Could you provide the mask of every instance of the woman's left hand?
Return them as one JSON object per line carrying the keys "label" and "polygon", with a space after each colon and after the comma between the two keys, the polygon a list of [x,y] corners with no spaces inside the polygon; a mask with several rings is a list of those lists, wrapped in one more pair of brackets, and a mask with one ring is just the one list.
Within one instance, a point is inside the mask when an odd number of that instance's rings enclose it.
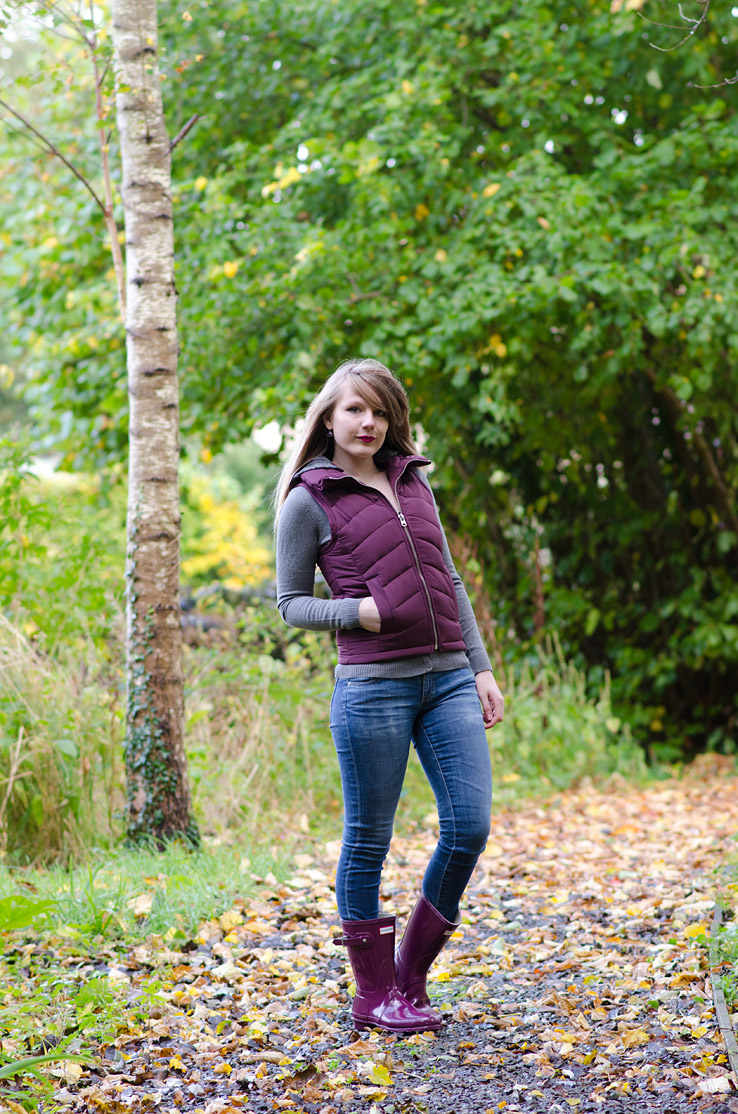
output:
{"label": "woman's left hand", "polygon": [[488,670],[475,674],[475,682],[481,704],[485,728],[487,730],[503,720],[504,714],[504,698],[491,671]]}

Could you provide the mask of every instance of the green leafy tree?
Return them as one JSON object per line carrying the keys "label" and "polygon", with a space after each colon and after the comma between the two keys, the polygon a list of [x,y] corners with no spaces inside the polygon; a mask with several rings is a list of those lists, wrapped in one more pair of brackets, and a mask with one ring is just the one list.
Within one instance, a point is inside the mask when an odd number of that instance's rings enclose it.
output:
{"label": "green leafy tree", "polygon": [[[184,322],[188,414],[216,443],[240,423],[276,414],[293,419],[317,379],[348,353],[367,352],[385,358],[407,381],[436,463],[448,520],[477,543],[502,629],[527,638],[542,616],[595,671],[616,671],[615,697],[647,738],[695,747],[730,742],[737,722],[733,678],[738,658],[735,395],[736,303],[732,259],[736,249],[736,121],[729,88],[707,89],[733,70],[738,32],[735,19],[710,15],[689,50],[665,53],[650,49],[653,30],[625,6],[538,2],[528,5],[401,4],[302,6],[298,16],[272,4],[249,13],[235,5],[219,23],[203,8],[195,57],[179,112],[204,111],[206,88],[226,102],[211,123],[218,145],[217,163],[194,143],[188,150],[193,186],[179,195],[186,217],[180,270],[193,316]],[[197,372],[217,339],[224,365],[217,398]],[[239,86],[237,73],[260,74],[256,93]],[[183,41],[166,20],[174,53]],[[661,19],[666,7],[649,3],[644,10]]]}
{"label": "green leafy tree", "polygon": [[[589,662],[594,682],[606,668],[615,671],[614,699],[646,738],[692,747],[728,742],[735,731],[736,596],[736,302],[731,261],[736,252],[736,120],[729,87],[707,89],[735,71],[736,20],[723,9],[710,11],[689,49],[664,53],[650,48],[651,31],[630,4],[501,0],[491,5],[409,0],[284,5],[198,2],[185,11],[166,3],[161,7],[172,128],[203,115],[181,152],[174,199],[179,229],[178,284],[182,297],[183,424],[215,448],[270,417],[293,421],[316,384],[343,356],[359,352],[380,356],[403,375],[426,434],[448,523],[476,543],[501,629],[524,641],[543,624],[558,628],[568,652]],[[39,303],[16,327],[20,344],[38,344],[36,398],[56,414],[67,413],[66,444],[75,452],[89,420],[105,425],[105,364],[99,352],[87,358],[88,409],[80,404],[77,384],[53,371],[39,336]],[[121,425],[115,422],[93,444],[101,456],[115,453]],[[664,21],[672,6],[646,0],[640,13]],[[49,318],[62,333],[69,316],[58,304]]]}

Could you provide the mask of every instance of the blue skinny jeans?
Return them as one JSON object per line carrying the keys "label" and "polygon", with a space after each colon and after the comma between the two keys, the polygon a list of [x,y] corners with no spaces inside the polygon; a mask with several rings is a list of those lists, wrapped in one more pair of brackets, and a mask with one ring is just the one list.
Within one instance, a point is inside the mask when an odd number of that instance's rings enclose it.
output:
{"label": "blue skinny jeans", "polygon": [[379,914],[379,888],[382,868],[390,845],[394,821],[412,741],[436,799],[440,825],[439,840],[425,872],[422,885],[425,897],[448,920],[455,919],[459,903],[489,834],[492,790],[489,751],[474,678],[468,667],[399,679],[337,679],[332,697],[330,724],[340,766],[344,800],[344,830],[336,881],[338,911],[343,920],[375,919]]}

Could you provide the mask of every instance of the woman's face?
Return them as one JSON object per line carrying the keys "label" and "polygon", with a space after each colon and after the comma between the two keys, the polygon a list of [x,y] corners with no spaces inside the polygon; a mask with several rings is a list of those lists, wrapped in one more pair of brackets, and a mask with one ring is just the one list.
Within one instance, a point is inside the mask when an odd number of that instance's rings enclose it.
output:
{"label": "woman's face", "polygon": [[325,420],[326,427],[333,432],[334,446],[333,462],[345,470],[351,471],[352,467],[369,461],[384,443],[389,425],[388,415],[379,402],[371,403],[362,397],[349,382],[337,400],[332,413]]}

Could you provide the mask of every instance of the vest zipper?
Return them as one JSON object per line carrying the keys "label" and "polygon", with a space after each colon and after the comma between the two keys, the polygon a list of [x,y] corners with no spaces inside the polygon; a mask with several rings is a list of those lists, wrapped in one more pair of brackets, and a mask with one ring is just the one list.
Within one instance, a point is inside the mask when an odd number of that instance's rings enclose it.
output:
{"label": "vest zipper", "polygon": [[[426,596],[432,623],[434,638],[434,650],[439,651],[439,637],[437,624],[430,593],[427,582],[422,572],[420,562],[412,535],[407,522],[403,513],[399,510],[398,517],[401,525],[405,531],[408,539],[415,563],[417,572]],[[395,486],[395,495],[399,504],[399,496]]]}
{"label": "vest zipper", "polygon": [[[401,525],[406,533],[420,581],[425,594],[431,618],[434,640],[434,650],[439,651],[439,636],[436,618],[432,603],[432,597],[426,580],[423,573],[413,538],[408,524],[402,511],[396,512]],[[389,503],[390,502],[382,492],[360,480],[356,480],[361,486],[369,488],[377,493]],[[397,486],[400,477],[398,477],[393,490],[399,506],[400,502]]]}

